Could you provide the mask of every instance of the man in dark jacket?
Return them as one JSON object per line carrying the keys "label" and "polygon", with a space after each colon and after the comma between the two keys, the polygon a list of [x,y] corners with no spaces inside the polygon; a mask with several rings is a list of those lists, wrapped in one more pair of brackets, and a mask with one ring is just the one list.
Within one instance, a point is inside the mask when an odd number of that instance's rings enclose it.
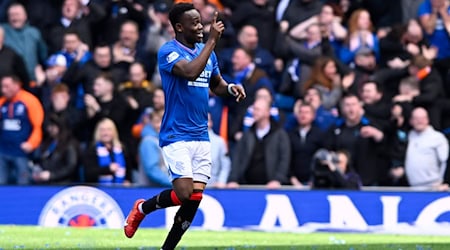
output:
{"label": "man in dark jacket", "polygon": [[342,119],[338,120],[334,126],[330,128],[325,140],[325,148],[332,151],[345,150],[349,152],[354,164],[355,171],[360,175],[363,185],[378,185],[386,176],[388,171],[386,166],[380,165],[379,155],[384,137],[384,133],[374,124],[370,120],[363,116],[363,108],[359,99],[356,95],[348,94],[341,101],[341,105]]}
{"label": "man in dark jacket", "polygon": [[274,122],[270,120],[270,111],[271,103],[263,99],[257,99],[254,104],[254,114],[255,124],[250,130],[246,131],[236,147],[235,155],[232,160],[232,169],[228,181],[227,187],[232,188],[237,188],[241,184],[249,184],[264,185],[269,189],[279,188],[281,184],[286,183],[288,174],[291,155],[288,135],[282,128],[276,127]]}
{"label": "man in dark jacket", "polygon": [[300,187],[309,183],[311,179],[312,157],[317,150],[322,147],[323,141],[323,133],[320,128],[313,125],[313,122],[315,118],[315,108],[309,104],[301,104],[295,115],[299,126],[289,133],[289,137],[291,145],[291,153],[290,176],[290,183],[295,186]]}

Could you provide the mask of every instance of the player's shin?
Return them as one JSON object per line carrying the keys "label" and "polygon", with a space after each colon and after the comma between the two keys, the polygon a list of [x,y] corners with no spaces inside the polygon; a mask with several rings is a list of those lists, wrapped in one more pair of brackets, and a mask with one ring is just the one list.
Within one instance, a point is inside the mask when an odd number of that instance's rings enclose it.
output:
{"label": "player's shin", "polygon": [[181,205],[181,203],[173,189],[167,189],[158,194],[153,197],[142,203],[141,212],[145,213],[143,214],[148,214],[158,209],[163,208],[174,206]]}
{"label": "player's shin", "polygon": [[189,200],[185,201],[181,206],[175,216],[173,225],[162,247],[162,249],[166,250],[170,250],[174,249],[181,239],[182,235],[186,232],[192,222],[197,211],[202,198],[202,190],[194,190]]}

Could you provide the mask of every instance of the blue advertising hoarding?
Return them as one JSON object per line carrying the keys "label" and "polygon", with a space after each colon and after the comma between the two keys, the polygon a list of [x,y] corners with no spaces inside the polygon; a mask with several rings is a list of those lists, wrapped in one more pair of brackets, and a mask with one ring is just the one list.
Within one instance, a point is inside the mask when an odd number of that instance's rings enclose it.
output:
{"label": "blue advertising hoarding", "polygon": [[[309,191],[287,190],[221,190],[211,189],[206,191],[197,215],[191,226],[213,230],[234,229],[308,231],[327,231],[331,230],[367,232],[405,232],[438,234],[450,234],[450,197],[448,193],[440,192],[389,192],[367,191]],[[122,228],[124,218],[137,198],[149,198],[162,189],[148,188],[93,187],[85,186],[61,187],[26,186],[1,186],[0,191],[2,198],[0,209],[0,224],[56,226],[92,226],[112,228]],[[169,227],[172,223],[177,207],[157,211],[147,217],[141,225],[143,227]]]}

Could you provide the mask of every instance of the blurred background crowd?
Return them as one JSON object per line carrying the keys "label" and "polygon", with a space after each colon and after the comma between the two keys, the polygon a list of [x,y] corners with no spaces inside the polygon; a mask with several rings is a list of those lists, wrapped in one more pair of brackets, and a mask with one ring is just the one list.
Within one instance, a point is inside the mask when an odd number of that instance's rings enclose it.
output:
{"label": "blurred background crowd", "polygon": [[[243,85],[248,99],[237,105],[233,99],[211,95],[209,127],[212,144],[212,176],[209,187],[224,188],[237,188],[243,185],[262,185],[268,188],[278,188],[284,185],[296,187],[359,189],[364,186],[408,186],[420,189],[448,190],[447,167],[448,163],[450,130],[450,1],[443,0],[191,0],[201,15],[206,40],[215,11],[227,27],[216,49],[222,75],[227,81]],[[158,144],[158,133],[164,109],[164,98],[157,65],[157,52],[160,46],[175,37],[167,15],[174,2],[169,0],[0,0],[0,76],[1,80],[0,117],[0,184],[56,184],[93,183],[109,185],[171,186]]]}

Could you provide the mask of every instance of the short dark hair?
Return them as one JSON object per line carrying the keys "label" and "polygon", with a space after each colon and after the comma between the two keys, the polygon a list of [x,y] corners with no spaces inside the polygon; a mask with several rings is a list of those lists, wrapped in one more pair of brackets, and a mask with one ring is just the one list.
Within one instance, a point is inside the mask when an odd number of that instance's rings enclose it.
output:
{"label": "short dark hair", "polygon": [[308,107],[313,113],[314,114],[315,114],[315,110],[316,111],[314,107],[308,102],[304,102],[300,104],[299,107],[299,111],[300,109],[300,108],[304,107]]}
{"label": "short dark hair", "polygon": [[342,97],[340,101],[340,105],[342,105],[345,100],[346,99],[353,98],[353,97],[357,99],[358,101],[362,101],[361,100],[359,96],[355,94],[350,92],[346,92]]}
{"label": "short dark hair", "polygon": [[239,47],[237,47],[234,51],[238,50],[242,50],[244,53],[250,57],[252,61],[254,60],[255,56],[255,55],[254,51],[248,49],[241,46]]}
{"label": "short dark hair", "polygon": [[364,82],[363,82],[361,86],[362,89],[365,85],[370,84],[374,84],[377,91],[377,92],[382,93],[383,93],[383,87],[378,81],[372,80],[368,80]]}
{"label": "short dark hair", "polygon": [[6,74],[8,75],[3,75],[5,76],[1,77],[0,81],[2,81],[6,78],[11,78],[11,79],[13,82],[22,86],[22,84],[23,84],[21,79],[16,75],[12,74]]}
{"label": "short dark hair", "polygon": [[193,9],[195,9],[194,5],[189,3],[178,3],[180,4],[175,4],[172,8],[169,13],[169,19],[174,30],[176,33],[176,24],[180,22],[180,20],[184,13]]}
{"label": "short dark hair", "polygon": [[99,79],[100,78],[106,80],[106,81],[112,83],[110,84],[115,85],[115,82],[111,74],[107,72],[101,72],[103,73],[99,73],[95,78],[95,79]]}
{"label": "short dark hair", "polygon": [[67,35],[73,35],[77,36],[78,39],[81,40],[80,34],[77,29],[73,28],[71,28],[67,29],[64,33],[64,38]]}

